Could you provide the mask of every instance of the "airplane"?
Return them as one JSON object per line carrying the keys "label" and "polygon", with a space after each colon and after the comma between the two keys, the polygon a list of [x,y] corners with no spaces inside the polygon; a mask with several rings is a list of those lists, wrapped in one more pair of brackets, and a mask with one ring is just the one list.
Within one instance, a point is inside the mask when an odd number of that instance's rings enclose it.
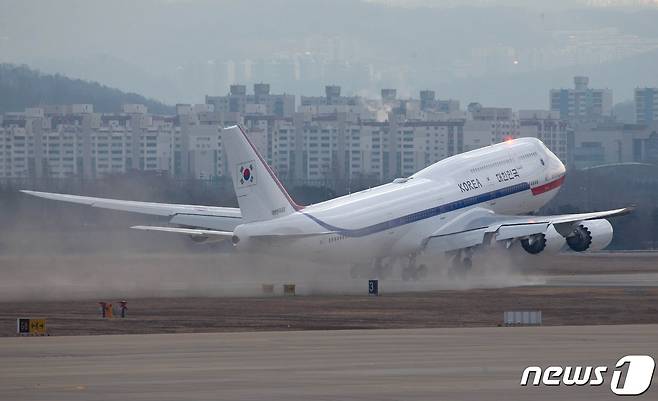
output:
{"label": "airplane", "polygon": [[239,208],[141,202],[22,190],[27,194],[43,198],[88,205],[93,207],[169,217],[169,226],[133,226],[134,229],[184,234],[199,242],[231,240],[235,251],[256,254],[277,254],[317,261],[350,264],[352,277],[383,276],[395,261],[403,261],[402,276],[403,280],[417,280],[427,275],[427,266],[416,263],[418,255],[448,256],[453,270],[462,273],[471,269],[473,252],[499,245],[507,249],[518,243],[528,254],[555,253],[565,250],[579,252],[603,249],[612,241],[613,229],[607,218],[628,214],[632,208],[585,213],[542,216],[533,214],[557,194],[565,178],[565,165],[537,138],[512,139],[443,159],[405,178],[398,178],[387,184],[303,207],[294,201],[242,128],[236,125],[223,129],[221,136]]}

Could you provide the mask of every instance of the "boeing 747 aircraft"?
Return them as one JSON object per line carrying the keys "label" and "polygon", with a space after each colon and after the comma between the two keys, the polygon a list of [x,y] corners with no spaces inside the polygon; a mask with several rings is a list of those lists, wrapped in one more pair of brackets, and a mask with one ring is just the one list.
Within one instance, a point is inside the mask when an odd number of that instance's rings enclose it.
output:
{"label": "boeing 747 aircraft", "polygon": [[499,245],[508,248],[517,243],[531,255],[571,249],[576,252],[604,249],[610,242],[614,231],[606,218],[627,214],[628,208],[589,213],[543,216],[531,215],[556,195],[565,177],[565,166],[539,139],[521,138],[456,155],[440,161],[412,175],[377,187],[308,206],[296,204],[240,126],[233,126],[223,130],[222,139],[239,206],[234,208],[140,202],[31,191],[22,191],[34,196],[110,209],[168,217],[170,226],[134,226],[135,229],[168,232],[188,235],[199,241],[230,240],[238,252],[277,254],[352,265],[352,275],[377,276],[390,269],[391,260],[404,260],[403,279],[417,279],[426,274],[428,268],[415,262],[420,254],[450,256],[453,270],[466,271],[471,267],[473,251]]}

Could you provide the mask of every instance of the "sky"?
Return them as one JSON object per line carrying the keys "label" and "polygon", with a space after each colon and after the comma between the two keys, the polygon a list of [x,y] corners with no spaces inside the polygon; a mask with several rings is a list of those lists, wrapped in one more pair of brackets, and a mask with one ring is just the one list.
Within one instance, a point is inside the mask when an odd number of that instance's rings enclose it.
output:
{"label": "sky", "polygon": [[570,87],[573,74],[591,75],[592,86],[613,88],[616,101],[630,100],[634,86],[658,86],[652,68],[658,59],[658,1],[626,0],[523,1],[517,0],[337,0],[330,2],[310,0],[115,0],[111,1],[89,0],[0,0],[0,62],[23,63],[43,71],[96,81],[125,90],[137,92],[172,104],[182,102],[201,103],[206,94],[225,94],[230,83],[270,82],[273,91],[320,96],[328,83],[342,85],[343,93],[377,97],[381,88],[394,87],[402,97],[415,96],[420,89],[435,89],[440,98],[458,98],[464,105],[472,101],[516,108],[545,108],[550,87]]}

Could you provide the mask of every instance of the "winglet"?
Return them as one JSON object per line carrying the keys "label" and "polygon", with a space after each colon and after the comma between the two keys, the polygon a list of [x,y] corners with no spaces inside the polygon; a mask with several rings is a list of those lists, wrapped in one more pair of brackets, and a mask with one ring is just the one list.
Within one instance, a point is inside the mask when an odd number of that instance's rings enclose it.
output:
{"label": "winglet", "polygon": [[633,204],[629,205],[629,206],[619,209],[619,211],[613,214],[611,214],[605,217],[617,217],[631,214],[632,213],[636,211],[637,205]]}

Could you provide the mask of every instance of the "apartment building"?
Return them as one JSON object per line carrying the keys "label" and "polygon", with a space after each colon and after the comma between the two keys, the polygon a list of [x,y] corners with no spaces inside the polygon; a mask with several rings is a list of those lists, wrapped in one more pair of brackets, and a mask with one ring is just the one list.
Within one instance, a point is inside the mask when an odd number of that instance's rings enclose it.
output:
{"label": "apartment building", "polygon": [[247,94],[246,86],[237,84],[231,85],[229,94],[225,96],[206,96],[205,103],[213,105],[215,111],[225,113],[231,112],[243,115],[273,115],[279,117],[291,117],[295,110],[295,96],[286,94],[270,94],[270,85],[265,83],[256,83],[253,88],[254,94]]}
{"label": "apartment building", "polygon": [[[221,139],[222,127],[238,124],[244,125],[251,140],[282,180],[289,182],[328,185],[339,182],[350,186],[350,182],[383,182],[410,175],[430,164],[459,153],[520,137],[535,137],[541,140],[567,165],[579,168],[608,163],[631,162],[658,163],[658,139],[655,122],[633,125],[625,125],[597,118],[605,114],[604,101],[594,101],[591,95],[599,90],[588,89],[586,78],[578,77],[574,92],[590,94],[587,102],[568,92],[567,97],[596,105],[598,112],[586,105],[566,110],[567,119],[557,110],[564,107],[558,103],[549,110],[521,110],[515,113],[511,108],[486,107],[474,102],[461,111],[458,101],[437,99],[434,90],[421,90],[419,99],[399,99],[394,88],[383,89],[379,98],[371,99],[355,96],[343,96],[338,85],[325,86],[325,96],[303,97],[295,110],[295,97],[291,95],[271,95],[267,84],[255,84],[253,94],[247,94],[245,85],[233,85],[228,96],[207,96],[205,104],[178,104],[174,115],[151,115],[143,104],[125,104],[119,113],[99,114],[88,104],[31,107],[22,112],[0,114],[0,178],[84,177],[89,179],[137,170],[161,172],[176,177],[208,180],[233,174],[232,167],[227,165]],[[653,102],[650,88],[636,91],[636,102]]]}
{"label": "apartment building", "polygon": [[572,131],[567,122],[561,119],[558,112],[545,110],[519,110],[518,115],[520,129],[519,132],[520,137],[534,137],[539,139],[566,164],[570,164],[572,160],[570,141],[572,140]]}
{"label": "apartment building", "polygon": [[658,88],[636,88],[634,92],[636,119],[636,124],[648,125],[654,122],[658,122]]}
{"label": "apartment building", "polygon": [[571,122],[598,122],[612,116],[613,96],[611,89],[595,89],[589,87],[589,78],[584,76],[576,76],[574,79],[574,89],[551,89],[549,95],[549,106],[551,111],[559,112],[562,118]]}

